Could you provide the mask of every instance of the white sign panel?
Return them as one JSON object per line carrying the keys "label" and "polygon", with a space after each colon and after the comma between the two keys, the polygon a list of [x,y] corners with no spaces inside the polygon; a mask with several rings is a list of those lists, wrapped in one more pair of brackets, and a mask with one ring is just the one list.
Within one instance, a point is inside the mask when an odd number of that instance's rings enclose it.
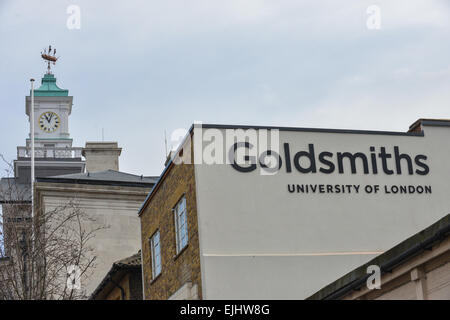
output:
{"label": "white sign panel", "polygon": [[243,128],[205,126],[194,129],[194,150],[202,273],[204,297],[208,299],[242,298],[247,299],[304,299],[327,284],[435,222],[450,212],[450,167],[448,161],[450,157],[450,127],[429,126],[421,133],[403,133],[281,128]]}

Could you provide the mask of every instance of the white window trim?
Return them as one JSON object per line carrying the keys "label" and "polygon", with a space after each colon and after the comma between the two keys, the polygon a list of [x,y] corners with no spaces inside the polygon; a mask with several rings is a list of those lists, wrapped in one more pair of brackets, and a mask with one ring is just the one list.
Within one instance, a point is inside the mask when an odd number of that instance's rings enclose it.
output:
{"label": "white window trim", "polygon": [[[152,279],[154,279],[161,274],[162,270],[161,243],[160,231],[158,229],[150,238],[151,255],[152,271]],[[158,237],[159,255],[160,265],[159,270],[157,270],[156,259],[155,247],[154,242],[155,237],[158,233]]]}
{"label": "white window trim", "polygon": [[[183,195],[172,210],[172,211],[174,215],[175,228],[176,242],[176,252],[177,254],[183,250],[188,244],[189,243],[188,228],[187,209],[187,205],[185,195]],[[177,211],[179,206],[182,201],[186,202],[185,203],[184,208],[184,220],[186,231],[186,243],[185,245],[181,247],[181,231],[179,223],[178,211]]]}

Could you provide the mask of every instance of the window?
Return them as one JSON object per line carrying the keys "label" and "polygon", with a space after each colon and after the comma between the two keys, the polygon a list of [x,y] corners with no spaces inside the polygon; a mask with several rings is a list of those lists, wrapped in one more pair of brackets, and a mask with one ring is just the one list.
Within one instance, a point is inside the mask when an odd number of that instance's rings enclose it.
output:
{"label": "window", "polygon": [[160,233],[158,229],[150,239],[151,252],[152,270],[152,278],[155,279],[161,272],[161,256],[160,237]]}
{"label": "window", "polygon": [[176,238],[177,254],[188,244],[188,235],[187,218],[186,203],[186,199],[184,195],[174,208],[175,227],[176,231]]}

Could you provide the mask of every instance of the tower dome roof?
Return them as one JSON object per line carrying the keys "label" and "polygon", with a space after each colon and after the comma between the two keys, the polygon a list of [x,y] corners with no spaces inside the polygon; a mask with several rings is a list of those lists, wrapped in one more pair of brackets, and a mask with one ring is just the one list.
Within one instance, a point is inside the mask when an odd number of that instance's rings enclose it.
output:
{"label": "tower dome roof", "polygon": [[45,74],[41,81],[41,85],[38,89],[34,90],[34,95],[36,96],[57,97],[64,96],[68,96],[68,90],[62,89],[58,87],[56,83],[56,79],[53,74]]}

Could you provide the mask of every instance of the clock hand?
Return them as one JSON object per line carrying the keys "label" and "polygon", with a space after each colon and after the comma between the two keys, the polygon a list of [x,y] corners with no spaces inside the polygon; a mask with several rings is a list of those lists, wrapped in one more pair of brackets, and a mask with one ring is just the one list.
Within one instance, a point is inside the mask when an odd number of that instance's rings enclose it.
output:
{"label": "clock hand", "polygon": [[52,120],[53,114],[50,114],[50,115],[49,124],[51,120]]}

